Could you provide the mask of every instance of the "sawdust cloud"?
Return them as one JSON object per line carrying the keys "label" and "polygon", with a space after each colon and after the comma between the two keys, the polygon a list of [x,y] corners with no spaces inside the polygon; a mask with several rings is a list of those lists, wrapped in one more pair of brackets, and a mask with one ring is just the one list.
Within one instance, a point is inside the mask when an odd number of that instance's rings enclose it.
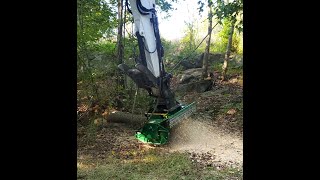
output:
{"label": "sawdust cloud", "polygon": [[196,153],[204,153],[209,152],[215,155],[217,161],[224,163],[233,163],[242,164],[243,160],[243,142],[242,137],[225,133],[215,127],[198,120],[189,118],[183,121],[173,128],[170,135],[170,142],[168,145],[170,151],[184,151]]}

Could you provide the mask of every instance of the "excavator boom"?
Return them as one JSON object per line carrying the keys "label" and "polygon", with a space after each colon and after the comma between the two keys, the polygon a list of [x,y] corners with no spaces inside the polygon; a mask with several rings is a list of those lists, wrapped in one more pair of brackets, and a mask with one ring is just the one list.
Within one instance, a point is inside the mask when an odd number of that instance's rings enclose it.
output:
{"label": "excavator boom", "polygon": [[195,111],[195,104],[185,105],[179,103],[175,98],[175,94],[170,88],[170,80],[173,76],[166,72],[163,61],[164,51],[161,41],[158,25],[158,19],[157,17],[155,0],[129,0],[131,8],[130,10],[128,0],[126,0],[126,5],[129,11],[133,15],[134,21],[134,31],[138,41],[139,51],[139,57],[137,58],[135,67],[131,68],[124,64],[117,65],[119,68],[135,82],[138,86],[140,88],[146,89],[150,96],[155,97],[154,104],[146,114],[148,121],[140,130],[136,132],[136,138],[144,143],[159,144],[163,144],[167,143],[171,127],[172,127]]}

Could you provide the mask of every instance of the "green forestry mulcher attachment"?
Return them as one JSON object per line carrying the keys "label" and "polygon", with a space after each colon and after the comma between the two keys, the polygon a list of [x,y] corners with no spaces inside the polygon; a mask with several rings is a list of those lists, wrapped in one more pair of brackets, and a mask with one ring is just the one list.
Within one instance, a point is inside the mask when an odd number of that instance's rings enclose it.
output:
{"label": "green forestry mulcher attachment", "polygon": [[184,106],[182,105],[178,108],[171,112],[165,113],[157,113],[150,116],[149,119],[148,123],[145,124],[142,129],[136,132],[136,138],[141,141],[145,143],[153,144],[158,145],[164,144],[168,142],[168,140],[170,132],[170,128],[171,128],[182,120],[186,118],[192,114],[195,110],[195,108],[194,103],[188,104],[190,105]]}
{"label": "green forestry mulcher attachment", "polygon": [[131,8],[130,10],[128,0],[125,1],[129,12],[133,15],[135,28],[135,32],[138,42],[140,57],[135,59],[136,64],[134,68],[131,68],[124,64],[117,65],[118,67],[136,83],[139,88],[143,88],[147,90],[150,96],[155,98],[154,104],[146,114],[148,121],[135,135],[137,139],[145,143],[155,144],[158,145],[167,143],[171,128],[179,122],[192,114],[195,110],[195,102],[188,105],[184,105],[175,100],[175,96],[170,87],[170,80],[173,76],[165,71],[163,60],[162,60],[164,53],[163,47],[161,43],[158,25],[158,21],[155,8],[155,0],[129,0]]}

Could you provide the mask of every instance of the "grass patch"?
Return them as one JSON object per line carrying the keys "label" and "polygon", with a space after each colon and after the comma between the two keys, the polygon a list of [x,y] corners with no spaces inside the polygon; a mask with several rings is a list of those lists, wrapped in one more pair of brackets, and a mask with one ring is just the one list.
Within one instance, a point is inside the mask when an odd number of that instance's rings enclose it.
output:
{"label": "grass patch", "polygon": [[230,76],[238,75],[242,75],[243,73],[243,69],[240,67],[230,67],[227,72]]}
{"label": "grass patch", "polygon": [[222,170],[218,170],[213,167],[201,168],[197,168],[197,166],[192,163],[187,154],[179,153],[165,154],[152,151],[141,157],[139,160],[133,161],[126,161],[110,157],[111,158],[102,162],[100,162],[94,166],[89,167],[82,164],[78,166],[78,179],[98,180],[107,179],[128,179],[132,180],[139,179],[218,179],[242,179],[242,171],[235,169],[229,168]]}
{"label": "grass patch", "polygon": [[222,106],[222,112],[225,113],[229,110],[232,109],[236,109],[238,111],[242,111],[243,109],[243,103],[242,101],[240,102],[234,102],[226,104]]}
{"label": "grass patch", "polygon": [[85,139],[85,140],[87,143],[91,143],[95,142],[95,140],[97,133],[98,128],[97,127],[93,122],[91,122],[86,129],[86,135],[87,135]]}
{"label": "grass patch", "polygon": [[[240,75],[242,76],[243,74],[243,70],[242,66],[239,65],[233,61],[232,61],[228,63],[228,68],[227,73],[229,76]],[[209,69],[213,69],[212,70],[217,72],[222,73],[222,70],[223,62],[214,62],[209,68]]]}
{"label": "grass patch", "polygon": [[213,69],[213,71],[216,71],[220,73],[222,72],[222,69],[223,63],[219,62],[214,62],[210,67],[210,69]]}

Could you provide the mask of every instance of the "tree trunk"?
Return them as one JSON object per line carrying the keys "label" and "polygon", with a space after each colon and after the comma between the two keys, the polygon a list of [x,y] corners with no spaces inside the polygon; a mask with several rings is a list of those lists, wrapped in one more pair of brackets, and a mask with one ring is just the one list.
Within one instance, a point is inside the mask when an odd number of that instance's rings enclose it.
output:
{"label": "tree trunk", "polygon": [[[123,44],[123,31],[122,33],[123,27],[123,0],[118,0],[118,27],[117,44],[117,54],[118,64],[119,64],[123,63],[123,59],[124,53],[123,54],[124,49]],[[124,77],[120,69],[118,69],[118,86],[124,86]]]}
{"label": "tree trunk", "polygon": [[203,63],[203,67],[202,65],[203,71],[203,78],[209,77],[208,76],[208,61],[210,49],[211,34],[212,30],[212,10],[211,6],[212,2],[208,4],[209,9],[208,16],[209,21],[208,26],[208,36],[209,36],[206,42],[206,46],[204,54]]}
{"label": "tree trunk", "polygon": [[223,82],[226,78],[226,75],[228,67],[228,63],[231,51],[232,43],[232,39],[234,31],[235,24],[235,20],[232,20],[230,30],[228,41],[226,53],[225,54],[224,63],[222,67],[222,80]]}

